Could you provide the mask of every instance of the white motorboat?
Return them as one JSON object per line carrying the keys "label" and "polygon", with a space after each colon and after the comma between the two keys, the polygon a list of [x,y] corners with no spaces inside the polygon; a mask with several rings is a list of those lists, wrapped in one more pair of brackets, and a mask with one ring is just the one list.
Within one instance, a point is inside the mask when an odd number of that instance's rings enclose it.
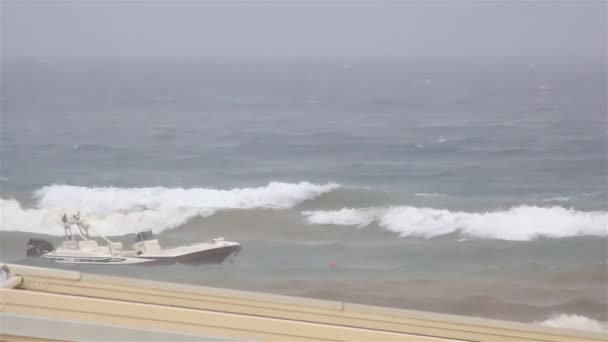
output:
{"label": "white motorboat", "polygon": [[[65,239],[58,248],[53,250],[53,246],[50,242],[40,239],[32,239],[28,240],[27,257],[36,256],[59,263],[82,264],[113,264],[117,265],[126,264],[171,264],[176,263],[196,265],[201,264],[221,264],[227,259],[235,257],[241,249],[239,242],[225,241],[222,237],[198,243],[170,248],[162,248],[159,242],[154,236],[151,229],[137,233],[135,241],[128,250],[123,249],[123,244],[119,242],[113,242],[103,235],[98,234],[107,244],[101,246],[89,235],[89,225],[82,220],[78,213],[69,218],[65,214],[62,218],[65,230]],[[73,232],[74,225],[77,229]]]}
{"label": "white motorboat", "polygon": [[135,252],[135,258],[153,260],[157,263],[169,264],[173,263],[190,264],[222,264],[227,258],[236,256],[241,248],[239,243],[231,241],[226,241],[221,237],[212,239],[206,242],[197,243],[170,248],[162,248],[150,229],[142,232],[137,233],[135,242],[132,246],[132,251]]}

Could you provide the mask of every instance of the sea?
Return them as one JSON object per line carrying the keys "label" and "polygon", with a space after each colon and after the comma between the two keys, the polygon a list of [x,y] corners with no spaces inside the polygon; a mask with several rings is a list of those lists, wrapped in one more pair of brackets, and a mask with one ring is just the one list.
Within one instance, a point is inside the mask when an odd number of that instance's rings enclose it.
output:
{"label": "sea", "polygon": [[[501,60],[401,61],[299,60],[252,61],[211,59],[153,60],[54,59],[2,60],[0,76],[0,261],[48,266],[88,272],[490,318],[600,331],[608,327],[608,77],[607,62],[524,57]],[[152,229],[165,247],[220,237],[242,243],[243,249],[231,264],[197,266],[177,265],[151,267],[49,264],[24,255],[28,238],[39,237],[60,244],[63,233],[61,215],[79,212],[91,226],[91,231],[129,244],[138,230]]]}

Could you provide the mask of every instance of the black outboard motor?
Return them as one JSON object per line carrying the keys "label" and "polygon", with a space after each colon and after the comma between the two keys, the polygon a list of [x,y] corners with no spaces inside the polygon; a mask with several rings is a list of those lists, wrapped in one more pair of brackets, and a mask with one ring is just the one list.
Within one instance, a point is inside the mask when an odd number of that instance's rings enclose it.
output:
{"label": "black outboard motor", "polygon": [[26,255],[29,257],[38,257],[54,250],[52,243],[46,240],[42,239],[29,239],[28,242]]}

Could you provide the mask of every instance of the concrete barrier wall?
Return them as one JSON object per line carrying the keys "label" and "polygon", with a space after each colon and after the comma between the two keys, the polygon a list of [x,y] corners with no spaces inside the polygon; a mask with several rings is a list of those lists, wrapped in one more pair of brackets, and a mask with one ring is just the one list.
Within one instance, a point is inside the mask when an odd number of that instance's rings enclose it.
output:
{"label": "concrete barrier wall", "polygon": [[0,289],[0,310],[9,313],[42,317],[57,317],[63,319],[169,331],[246,340],[275,341],[487,341],[495,342],[508,341],[608,341],[606,335],[558,329],[508,322],[376,307],[346,303],[186,285],[79,273],[75,272],[10,265],[11,276],[20,275],[23,280],[18,289]]}

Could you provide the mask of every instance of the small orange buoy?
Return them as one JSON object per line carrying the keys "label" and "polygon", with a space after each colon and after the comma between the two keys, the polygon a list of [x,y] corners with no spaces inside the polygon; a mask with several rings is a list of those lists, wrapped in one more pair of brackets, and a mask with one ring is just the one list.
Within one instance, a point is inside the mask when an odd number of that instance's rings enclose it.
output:
{"label": "small orange buoy", "polygon": [[334,261],[329,261],[328,263],[328,267],[332,269],[335,269],[336,267],[336,262]]}

